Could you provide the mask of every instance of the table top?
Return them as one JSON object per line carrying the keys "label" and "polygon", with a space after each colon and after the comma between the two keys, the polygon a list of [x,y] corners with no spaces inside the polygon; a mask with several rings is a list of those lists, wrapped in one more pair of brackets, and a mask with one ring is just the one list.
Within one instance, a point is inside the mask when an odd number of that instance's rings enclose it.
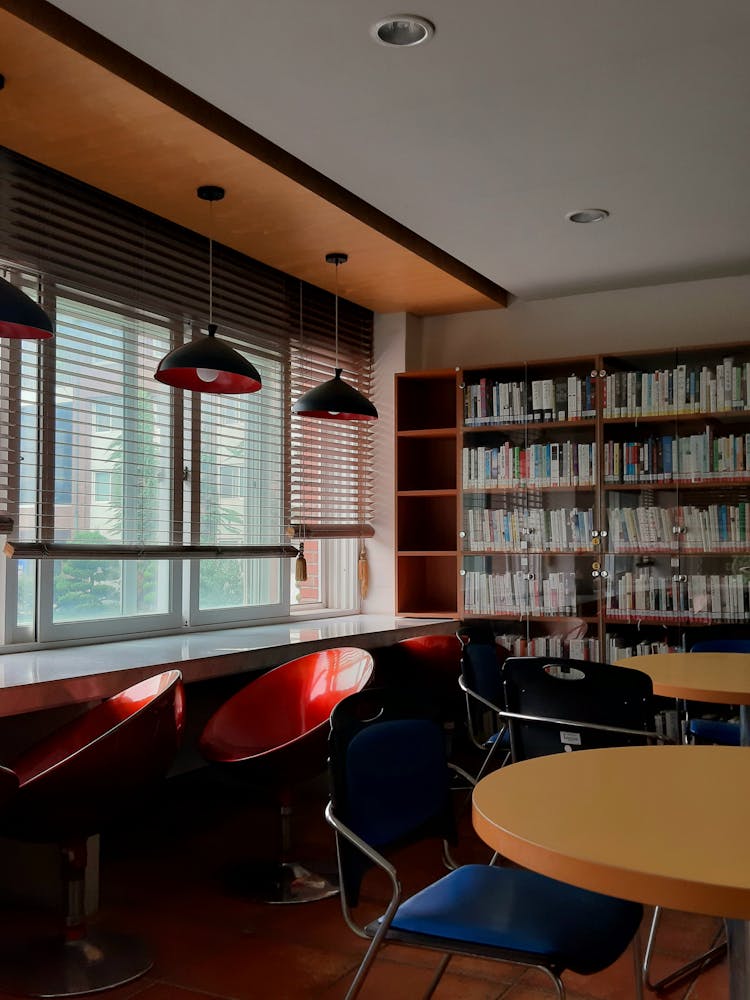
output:
{"label": "table top", "polygon": [[555,754],[505,766],[482,779],[473,792],[473,822],[478,835],[495,850],[520,865],[577,886],[652,905],[659,904],[679,910],[740,919],[750,919],[750,794],[750,751],[746,748],[707,746],[646,746],[599,749]]}
{"label": "table top", "polygon": [[6,649],[0,653],[0,718],[106,698],[164,669],[179,668],[186,683],[266,670],[295,657],[337,645],[358,646],[369,649],[390,645],[404,637],[439,632],[454,634],[456,623],[448,620],[396,618],[390,615],[360,614],[307,620],[299,618],[285,623],[257,625],[166,636],[144,636],[138,639],[15,652]]}
{"label": "table top", "polygon": [[710,653],[682,652],[634,656],[615,661],[615,665],[636,668],[648,674],[652,678],[654,694],[663,696],[726,704],[750,704],[750,654],[716,652]]}

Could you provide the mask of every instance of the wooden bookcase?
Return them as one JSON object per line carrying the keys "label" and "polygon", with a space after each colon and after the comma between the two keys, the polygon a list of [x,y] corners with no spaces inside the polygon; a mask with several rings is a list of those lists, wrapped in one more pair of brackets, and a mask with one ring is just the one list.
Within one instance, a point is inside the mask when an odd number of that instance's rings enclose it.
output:
{"label": "wooden bookcase", "polygon": [[615,660],[630,653],[688,648],[700,637],[750,634],[750,343],[561,359],[530,363],[407,373],[396,376],[397,614],[493,619],[513,652]]}
{"label": "wooden bookcase", "polygon": [[396,575],[396,614],[418,617],[456,617],[458,612],[458,533],[457,423],[459,395],[455,369],[400,374],[396,376]]}

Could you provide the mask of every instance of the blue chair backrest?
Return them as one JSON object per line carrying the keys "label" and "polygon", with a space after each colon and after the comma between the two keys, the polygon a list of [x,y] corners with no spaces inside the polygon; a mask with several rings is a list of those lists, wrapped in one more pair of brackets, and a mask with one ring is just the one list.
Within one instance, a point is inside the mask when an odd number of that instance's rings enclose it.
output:
{"label": "blue chair backrest", "polygon": [[750,653],[750,639],[711,639],[697,642],[692,645],[691,652],[723,652]]}
{"label": "blue chair backrest", "polygon": [[[329,768],[333,811],[336,817],[371,846],[383,851],[391,845],[410,843],[429,836],[455,840],[444,732],[439,715],[416,692],[384,689],[370,689],[345,698],[332,710],[329,743]],[[361,880],[370,863],[346,841],[341,838],[339,845],[344,891],[350,906],[357,905]]]}
{"label": "blue chair backrest", "polygon": [[462,626],[456,633],[461,643],[461,670],[466,684],[470,689],[499,707],[503,706],[503,691],[501,671],[501,660],[492,627],[484,623]]}

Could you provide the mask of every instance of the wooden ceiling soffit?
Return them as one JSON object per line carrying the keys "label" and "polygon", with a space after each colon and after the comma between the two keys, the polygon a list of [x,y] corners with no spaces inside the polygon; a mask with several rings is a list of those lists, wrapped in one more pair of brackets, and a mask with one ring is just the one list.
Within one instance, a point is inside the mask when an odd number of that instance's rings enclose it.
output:
{"label": "wooden ceiling soffit", "polygon": [[208,235],[208,212],[194,192],[200,184],[219,184],[227,189],[227,199],[213,207],[213,238],[237,250],[320,287],[333,290],[336,274],[323,258],[328,251],[348,252],[349,262],[339,275],[340,295],[377,312],[408,312],[424,316],[506,306],[505,290],[86,26],[44,0],[0,0],[0,36],[4,40],[1,72],[7,81],[0,95],[0,144],[186,227]]}

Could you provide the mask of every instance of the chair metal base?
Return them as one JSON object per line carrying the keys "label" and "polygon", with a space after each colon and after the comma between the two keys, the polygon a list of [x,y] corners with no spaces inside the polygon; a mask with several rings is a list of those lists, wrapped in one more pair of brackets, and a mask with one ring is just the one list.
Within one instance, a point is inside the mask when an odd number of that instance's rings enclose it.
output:
{"label": "chair metal base", "polygon": [[264,901],[271,904],[284,904],[312,902],[331,897],[339,894],[339,886],[324,876],[310,871],[301,865],[294,863],[283,863],[276,866],[273,881],[272,891],[264,897]]}
{"label": "chair metal base", "polygon": [[38,997],[64,997],[89,994],[125,984],[145,974],[154,963],[144,943],[137,937],[93,929],[81,940],[66,942],[61,938],[44,940],[38,944],[31,944],[9,956],[4,956],[0,968],[0,990],[14,994]]}
{"label": "chair metal base", "polygon": [[233,895],[271,904],[284,904],[312,902],[331,897],[339,894],[339,888],[335,878],[315,873],[298,863],[261,861],[244,861],[224,869],[224,882],[226,891]]}

